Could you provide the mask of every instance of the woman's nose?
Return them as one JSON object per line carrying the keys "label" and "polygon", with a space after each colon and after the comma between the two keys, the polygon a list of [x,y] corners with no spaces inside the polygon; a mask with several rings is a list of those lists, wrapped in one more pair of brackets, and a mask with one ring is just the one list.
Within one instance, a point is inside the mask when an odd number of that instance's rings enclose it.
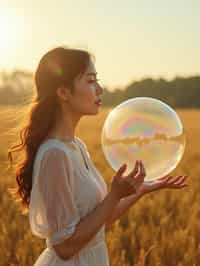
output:
{"label": "woman's nose", "polygon": [[100,84],[97,84],[97,94],[103,94],[104,89],[103,88]]}

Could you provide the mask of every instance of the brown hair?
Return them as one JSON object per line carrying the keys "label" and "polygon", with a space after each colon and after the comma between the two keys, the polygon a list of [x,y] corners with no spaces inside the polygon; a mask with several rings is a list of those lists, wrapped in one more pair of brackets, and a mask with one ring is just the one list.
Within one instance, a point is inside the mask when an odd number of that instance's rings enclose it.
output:
{"label": "brown hair", "polygon": [[22,203],[22,213],[26,215],[30,201],[30,194],[32,187],[32,178],[34,159],[38,148],[53,126],[55,121],[57,111],[59,107],[56,92],[57,87],[63,85],[68,86],[73,93],[73,85],[76,77],[83,74],[88,66],[89,60],[92,55],[86,51],[78,49],[72,49],[61,47],[57,47],[46,53],[41,59],[35,73],[34,80],[35,78],[36,96],[30,104],[30,110],[28,114],[28,120],[25,125],[20,131],[20,135],[21,143],[10,147],[8,151],[8,158],[12,165],[12,153],[18,151],[25,151],[25,156],[21,163],[17,164],[15,171],[17,186],[15,189],[9,189],[12,195],[16,199]]}

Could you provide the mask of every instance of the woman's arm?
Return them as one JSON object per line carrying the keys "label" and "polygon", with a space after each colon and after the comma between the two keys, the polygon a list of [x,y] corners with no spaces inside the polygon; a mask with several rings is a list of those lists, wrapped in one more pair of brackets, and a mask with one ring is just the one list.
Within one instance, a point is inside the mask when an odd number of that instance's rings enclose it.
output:
{"label": "woman's arm", "polygon": [[143,193],[140,191],[138,191],[138,193],[131,195],[120,200],[120,201],[116,206],[107,220],[105,224],[105,229],[106,231],[109,230],[113,223],[117,220],[132,206],[143,196]]}
{"label": "woman's arm", "polygon": [[188,177],[189,176],[181,176],[183,175],[177,176],[172,176],[169,175],[161,177],[154,181],[144,181],[144,182],[137,193],[129,196],[120,200],[120,201],[116,206],[114,210],[109,218],[106,223],[105,229],[107,230],[110,229],[111,225],[118,219],[139,199],[144,195],[149,193],[155,191],[163,189],[181,189],[188,186],[185,182]]}
{"label": "woman's arm", "polygon": [[120,199],[137,192],[144,181],[145,172],[141,162],[138,161],[135,166],[135,167],[128,176],[122,176],[126,168],[126,164],[122,165],[117,172],[115,176],[113,176],[111,189],[102,202],[100,202],[94,210],[83,218],[76,226],[76,230],[71,236],[60,243],[53,246],[56,252],[59,256],[65,260],[69,259],[77,253],[91,239],[92,239],[101,228],[106,223],[110,216],[113,210],[120,201]]}
{"label": "woman's arm", "polygon": [[118,203],[119,199],[115,197],[114,193],[109,192],[104,199],[91,213],[87,215],[77,224],[76,229],[72,236],[66,239],[61,243],[53,246],[58,256],[64,260],[67,260],[74,256],[87,242],[95,236],[95,235],[105,223],[107,220],[110,214],[115,207]]}

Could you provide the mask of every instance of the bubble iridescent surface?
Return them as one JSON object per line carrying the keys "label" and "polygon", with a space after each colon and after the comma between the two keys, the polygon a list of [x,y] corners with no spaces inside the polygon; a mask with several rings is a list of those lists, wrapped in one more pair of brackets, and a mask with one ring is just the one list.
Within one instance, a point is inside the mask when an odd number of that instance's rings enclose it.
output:
{"label": "bubble iridescent surface", "polygon": [[148,97],[136,97],[121,103],[112,110],[107,117],[104,124],[101,136],[101,143],[104,154],[111,167],[116,171],[119,169],[122,164],[127,163],[127,168],[124,174],[128,174],[134,167],[136,160],[140,158],[143,162],[146,170],[146,175],[145,180],[154,180],[170,173],[174,170],[180,161],[183,155],[185,147],[185,135],[183,126],[177,113],[169,106],[160,100]]}

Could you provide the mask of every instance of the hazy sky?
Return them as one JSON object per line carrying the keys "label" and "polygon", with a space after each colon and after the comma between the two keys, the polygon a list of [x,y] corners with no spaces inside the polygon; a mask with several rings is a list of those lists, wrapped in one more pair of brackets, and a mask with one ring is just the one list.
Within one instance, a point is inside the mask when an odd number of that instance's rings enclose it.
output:
{"label": "hazy sky", "polygon": [[0,0],[0,70],[5,69],[9,70],[15,68],[26,69],[34,71],[42,55],[50,49],[58,45],[64,45],[87,49],[95,55],[98,75],[104,85],[111,89],[127,85],[132,81],[147,77],[157,78],[162,77],[170,79],[177,75],[186,76],[200,73],[200,0],[187,0],[164,0],[137,0],[110,1],[108,0],[94,1],[42,0],[8,0],[4,1]]}

